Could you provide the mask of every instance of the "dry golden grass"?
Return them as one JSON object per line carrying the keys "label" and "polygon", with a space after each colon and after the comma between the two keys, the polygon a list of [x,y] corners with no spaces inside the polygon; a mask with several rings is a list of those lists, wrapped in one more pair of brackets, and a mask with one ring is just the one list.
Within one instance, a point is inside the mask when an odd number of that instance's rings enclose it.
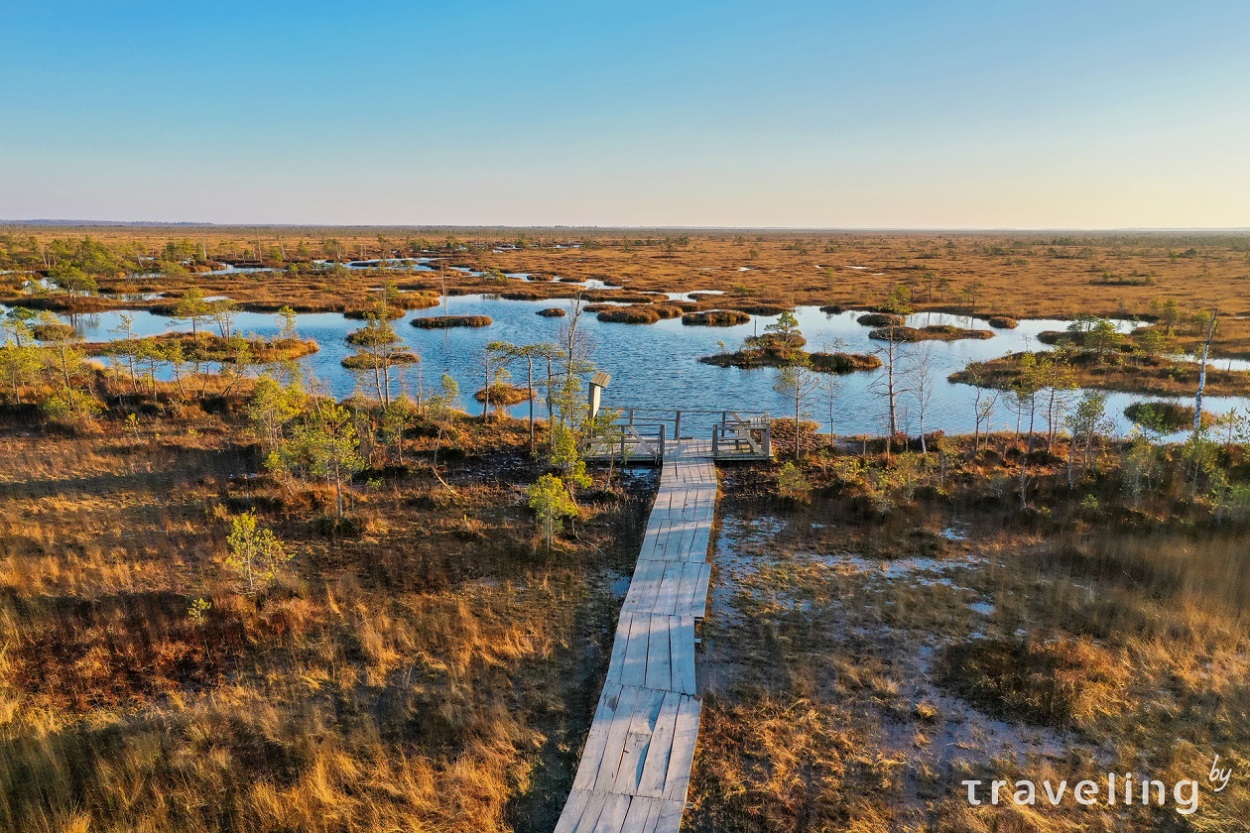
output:
{"label": "dry golden grass", "polygon": [[[238,394],[210,416],[169,386],[160,386],[135,431],[113,414],[100,424],[0,430],[0,830],[314,831],[550,829],[596,696],[615,611],[602,571],[627,567],[637,553],[638,506],[604,490],[557,557],[536,556],[520,489],[535,473],[518,423],[455,420],[443,451],[450,490],[418,462],[402,473],[371,470],[353,490],[353,537],[325,538],[313,520],[335,500],[327,487],[292,490],[266,478],[230,478],[259,469],[255,449],[240,435]],[[1214,751],[1245,772],[1250,702],[1245,519],[1214,517],[1210,502],[1191,498],[1174,456],[1143,499],[1129,500],[1113,449],[1075,492],[1066,489],[1063,461],[995,437],[975,462],[948,447],[948,466],[919,472],[911,495],[882,512],[873,491],[889,487],[879,459],[855,480],[842,453],[811,457],[805,471],[817,491],[812,508],[777,503],[771,474],[730,475],[728,517],[784,516],[780,530],[765,528],[745,553],[754,563],[707,624],[707,700],[689,824],[695,830],[1013,831],[1233,829],[1250,811],[1243,781],[1187,828],[1170,811],[1117,814],[965,807],[957,794],[960,777],[1073,777],[1144,767],[1160,778],[1202,777]],[[652,291],[726,290],[698,307],[765,311],[799,303],[871,307],[904,283],[919,307],[1022,317],[1080,312],[1148,316],[1168,297],[1188,311],[1220,308],[1219,350],[1250,351],[1244,308],[1245,240],[1094,237],[1067,242],[977,235],[704,235],[665,242],[604,236],[583,249],[442,250],[449,264],[623,283],[595,298],[653,300]],[[48,302],[99,305],[120,291],[181,292],[193,284],[256,309],[368,310],[385,275],[295,273],[103,281],[103,297]],[[296,555],[280,585],[254,601],[241,598],[222,562],[227,515],[255,507]],[[566,282],[506,284],[447,270],[448,290],[553,299],[578,291]],[[890,566],[912,556],[968,561],[941,575],[913,571],[893,579]],[[224,230],[204,241],[211,257],[229,257],[249,235]],[[400,278],[420,306],[443,284],[437,273]],[[343,240],[350,254],[376,257],[386,248],[371,230]],[[1026,458],[1033,484],[1032,509],[1022,511],[1012,486]],[[436,434],[423,425],[406,442],[410,459],[423,460]],[[783,421],[773,435],[780,450],[812,430]],[[160,248],[170,232],[127,229],[115,234]],[[1241,450],[1222,460],[1236,484],[1249,480]],[[213,603],[200,624],[188,609],[198,597]],[[872,560],[866,564],[824,558],[849,551]],[[285,245],[297,249],[299,231],[283,230]],[[967,532],[962,542],[942,533],[957,524]]]}
{"label": "dry golden grass", "polygon": [[[703,306],[727,305],[742,309],[811,305],[869,306],[881,303],[894,287],[908,285],[916,307],[1012,317],[1069,317],[1080,311],[1111,316],[1152,316],[1159,301],[1175,300],[1183,313],[1217,309],[1225,317],[1217,335],[1217,351],[1224,355],[1250,355],[1250,316],[1244,299],[1250,283],[1250,241],[1245,236],[1140,234],[1057,234],[713,232],[678,235],[666,232],[529,231],[530,248],[494,252],[493,245],[514,240],[522,231],[455,229],[456,248],[447,248],[448,230],[392,229],[105,229],[24,228],[41,242],[90,235],[111,244],[136,243],[155,254],[168,242],[187,239],[213,259],[236,260],[261,237],[263,251],[281,242],[289,262],[328,256],[377,258],[383,253],[412,254],[411,247],[427,244],[449,264],[579,280],[592,278],[623,286],[629,297],[656,291],[724,290],[727,297],[704,297]],[[257,309],[275,309],[284,303],[306,310],[364,309],[370,305],[370,287],[379,285],[381,274],[320,275],[305,273],[222,276],[196,275],[175,280],[101,282],[102,289],[113,292],[171,290],[196,283],[212,294],[226,294]],[[444,280],[456,291],[488,291],[534,298],[566,296],[577,290],[559,283],[510,281],[503,287],[491,274],[477,278],[449,269]],[[443,279],[432,273],[389,274],[405,288],[427,291],[439,289]],[[581,248],[553,248],[552,241],[585,242]]]}
{"label": "dry golden grass", "polygon": [[[957,442],[946,447],[946,466],[919,470],[914,497],[881,514],[845,465],[849,453],[808,455],[804,470],[816,489],[811,506],[779,501],[767,470],[746,470],[727,474],[713,608],[706,625],[703,672],[708,688],[688,826],[695,831],[792,831],[825,829],[924,833],[1235,830],[1250,811],[1247,765],[1250,657],[1250,564],[1244,559],[1247,517],[1217,516],[1201,492],[1195,499],[1181,464],[1165,465],[1148,494],[1133,499],[1120,466],[1122,448],[1106,448],[1096,477],[1067,488],[1063,456],[1032,455],[1033,510],[1023,511],[1012,487],[1022,454],[1009,437],[994,437],[977,461]],[[1070,801],[1058,807],[968,807],[962,779],[1104,779],[1108,771],[1139,773],[1166,781],[1195,778],[1204,784],[1198,815],[1183,817],[1172,808],[1085,808]],[[1205,783],[1216,753],[1242,775],[1218,796]],[[1220,462],[1236,483],[1250,479],[1240,449],[1232,448]]]}
{"label": "dry golden grass", "polygon": [[[525,451],[526,429],[510,420],[455,420],[445,488],[422,463],[434,433],[419,429],[408,444],[409,470],[353,489],[357,537],[325,539],[311,521],[334,504],[327,488],[289,489],[265,477],[239,478],[259,465],[239,423],[237,402],[210,416],[191,404],[140,420],[137,430],[111,415],[89,432],[36,434],[5,427],[0,436],[0,830],[45,833],[73,830],[178,833],[218,831],[545,830],[554,823],[597,692],[606,656],[585,646],[607,643],[617,605],[603,576],[632,560],[642,506],[616,490],[591,489],[587,515],[554,556],[538,553],[520,488],[540,471]],[[254,507],[295,556],[276,587],[253,599],[241,595],[238,580],[223,564],[228,515]],[[200,622],[189,611],[199,597],[212,603]]]}
{"label": "dry golden grass", "polygon": [[[1092,353],[1073,353],[1068,358],[1066,366],[1072,370],[1075,381],[1082,387],[1163,395],[1191,396],[1198,386],[1202,368],[1199,362],[1137,353],[1116,353],[1103,359]],[[1011,353],[997,359],[974,363],[950,376],[952,380],[971,383],[975,380],[980,384],[1007,390],[1025,375],[1026,366],[1021,361],[1032,361],[1034,357],[1024,353]],[[1223,396],[1244,396],[1250,393],[1250,372],[1225,369],[1207,365],[1205,394]]]}
{"label": "dry golden grass", "polygon": [[[188,362],[235,362],[239,348],[220,335],[202,332],[194,335],[187,333],[168,333],[150,338],[155,347],[167,349],[171,344],[177,344],[181,347],[183,359]],[[275,339],[245,338],[242,344],[246,346],[246,356],[249,361],[270,364],[298,359],[316,353],[320,346],[312,339]],[[90,356],[108,356],[115,347],[113,342],[84,343],[83,350]]]}

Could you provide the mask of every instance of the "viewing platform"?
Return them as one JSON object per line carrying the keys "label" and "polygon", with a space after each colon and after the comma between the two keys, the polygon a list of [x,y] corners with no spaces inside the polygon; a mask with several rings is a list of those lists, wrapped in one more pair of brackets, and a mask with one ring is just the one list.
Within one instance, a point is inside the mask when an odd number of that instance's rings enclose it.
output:
{"label": "viewing platform", "polygon": [[667,451],[679,440],[690,442],[699,431],[691,431],[695,419],[706,428],[707,417],[712,417],[710,436],[704,440],[707,458],[715,462],[732,462],[769,461],[773,458],[770,414],[766,412],[715,411],[703,410],[669,410],[638,408],[618,408],[621,417],[603,434],[591,441],[584,450],[583,457],[587,462],[611,463],[633,465],[659,465],[665,460]]}

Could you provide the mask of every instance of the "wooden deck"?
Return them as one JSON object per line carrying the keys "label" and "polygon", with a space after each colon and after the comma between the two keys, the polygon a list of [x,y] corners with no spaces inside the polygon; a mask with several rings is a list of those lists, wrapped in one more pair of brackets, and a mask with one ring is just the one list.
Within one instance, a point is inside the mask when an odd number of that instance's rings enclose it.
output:
{"label": "wooden deck", "polygon": [[659,489],[648,522],[643,546],[618,622],[607,677],[567,803],[556,827],[556,833],[678,833],[684,808],[698,733],[701,706],[695,675],[695,621],[705,615],[711,566],[707,558],[716,505],[717,485],[711,442],[686,440],[666,446]]}
{"label": "wooden deck", "polygon": [[691,437],[683,433],[683,413],[687,421],[684,426],[690,430],[692,417],[714,417],[715,421],[710,427],[711,444],[699,445],[700,453],[717,462],[770,461],[773,456],[771,436],[771,418],[768,413],[750,412],[744,417],[737,411],[693,411],[625,408],[618,410],[624,416],[587,442],[581,450],[582,456],[587,462],[618,463],[637,466],[660,465],[670,459],[669,448],[680,440],[689,442]]}

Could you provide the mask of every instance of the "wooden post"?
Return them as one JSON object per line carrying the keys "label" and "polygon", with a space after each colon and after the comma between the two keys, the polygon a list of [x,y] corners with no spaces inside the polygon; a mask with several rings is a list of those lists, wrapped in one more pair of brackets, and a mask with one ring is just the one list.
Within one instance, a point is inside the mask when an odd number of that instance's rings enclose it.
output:
{"label": "wooden post", "polygon": [[767,458],[771,459],[772,455],[771,438],[771,418],[766,418],[763,435],[764,445],[764,453]]}
{"label": "wooden post", "polygon": [[622,463],[624,463],[626,459],[626,428],[622,426],[620,430],[621,432],[621,455]]}
{"label": "wooden post", "polygon": [[1199,379],[1195,402],[1193,432],[1195,437],[1199,436],[1202,431],[1203,398],[1207,375],[1207,366],[1210,345],[1213,339],[1216,323],[1216,314],[1212,311],[1210,319],[1208,332],[1203,351],[1201,361]]}
{"label": "wooden post", "polygon": [[681,411],[677,409],[675,419],[675,424],[674,439],[679,442],[681,438]]}
{"label": "wooden post", "polygon": [[719,446],[720,426],[713,425],[712,434],[712,453],[713,459],[717,458],[719,450]]}
{"label": "wooden post", "polygon": [[661,462],[663,458],[665,449],[665,443],[666,425],[663,423],[660,424],[659,443],[659,451]]}

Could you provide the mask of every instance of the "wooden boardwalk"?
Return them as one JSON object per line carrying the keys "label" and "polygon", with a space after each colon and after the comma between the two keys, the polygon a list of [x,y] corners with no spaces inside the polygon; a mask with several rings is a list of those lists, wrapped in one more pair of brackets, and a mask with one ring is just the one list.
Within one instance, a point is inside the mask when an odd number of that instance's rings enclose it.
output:
{"label": "wooden boardwalk", "polygon": [[705,615],[711,566],[707,559],[718,493],[711,441],[670,442],[665,451],[659,489],[649,519],[643,545],[617,627],[607,676],[568,801],[557,824],[555,833],[677,833],[684,810],[702,708],[695,679],[695,621]]}

